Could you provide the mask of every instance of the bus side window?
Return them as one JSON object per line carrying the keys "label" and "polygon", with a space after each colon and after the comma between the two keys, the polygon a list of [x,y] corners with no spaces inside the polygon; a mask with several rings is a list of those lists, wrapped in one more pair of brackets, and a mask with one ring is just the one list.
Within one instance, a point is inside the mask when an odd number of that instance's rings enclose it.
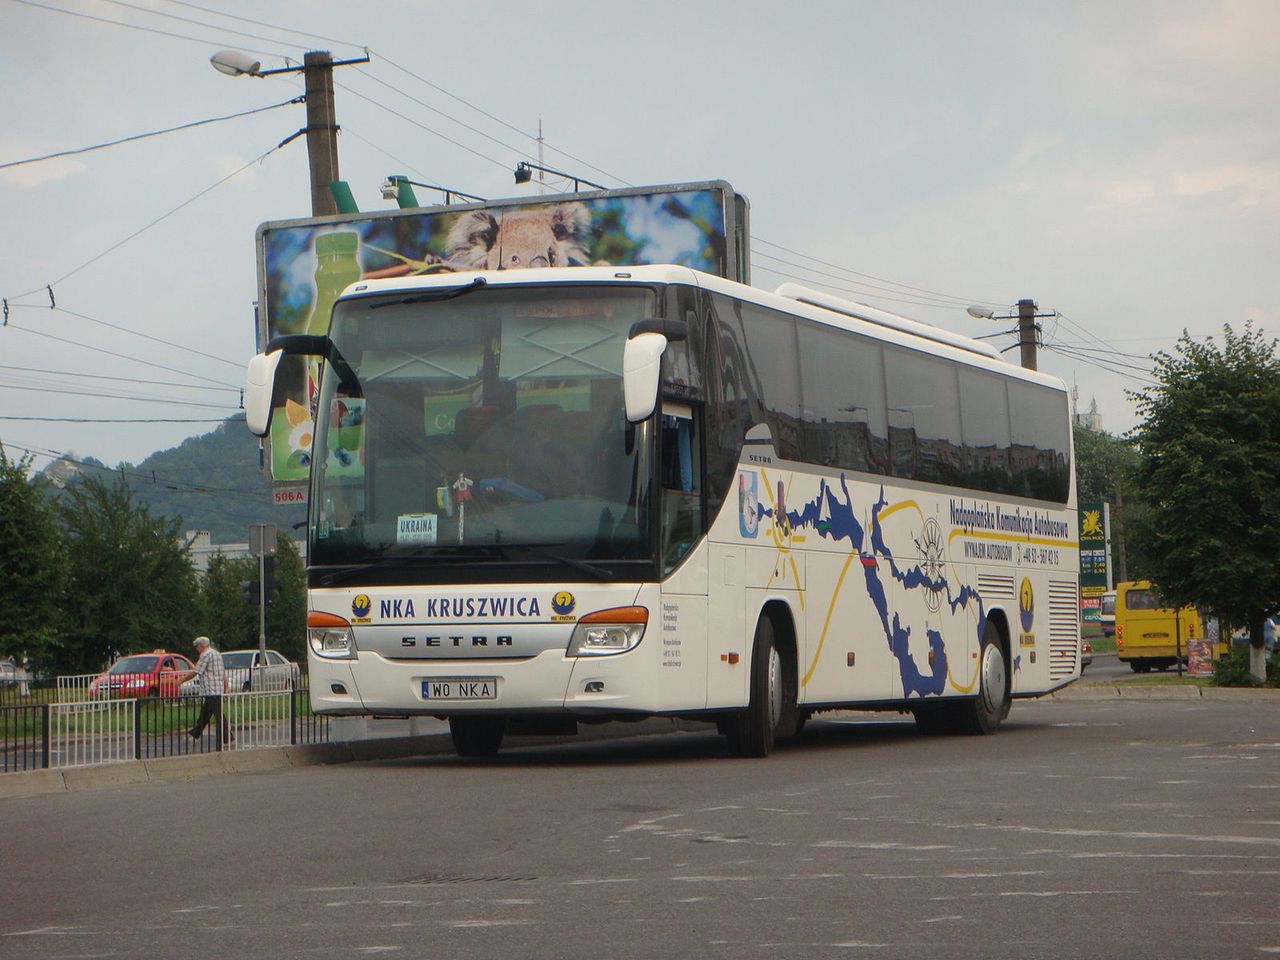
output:
{"label": "bus side window", "polygon": [[661,422],[661,472],[663,492],[663,540],[662,551],[664,572],[673,569],[702,532],[702,493],[701,432],[692,405],[664,401]]}

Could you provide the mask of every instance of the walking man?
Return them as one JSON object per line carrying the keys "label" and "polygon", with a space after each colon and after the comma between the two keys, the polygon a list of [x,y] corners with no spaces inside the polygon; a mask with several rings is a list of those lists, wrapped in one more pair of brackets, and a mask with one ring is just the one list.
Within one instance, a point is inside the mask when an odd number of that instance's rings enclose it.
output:
{"label": "walking man", "polygon": [[195,671],[186,671],[183,681],[194,677],[203,700],[196,724],[188,732],[193,739],[199,739],[210,720],[216,717],[221,733],[221,740],[224,747],[232,741],[227,720],[223,714],[222,695],[228,691],[228,682],[221,654],[212,645],[208,636],[197,636],[193,642],[198,655]]}

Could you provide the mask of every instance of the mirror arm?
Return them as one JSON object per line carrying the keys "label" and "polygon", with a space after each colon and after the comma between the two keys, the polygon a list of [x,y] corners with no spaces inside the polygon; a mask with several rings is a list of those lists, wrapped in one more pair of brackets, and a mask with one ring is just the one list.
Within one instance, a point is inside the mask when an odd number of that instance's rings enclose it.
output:
{"label": "mirror arm", "polygon": [[631,327],[627,339],[633,339],[639,335],[647,333],[657,333],[662,335],[670,342],[679,342],[688,340],[688,325],[686,321],[678,319],[665,319],[650,318],[637,321]]}

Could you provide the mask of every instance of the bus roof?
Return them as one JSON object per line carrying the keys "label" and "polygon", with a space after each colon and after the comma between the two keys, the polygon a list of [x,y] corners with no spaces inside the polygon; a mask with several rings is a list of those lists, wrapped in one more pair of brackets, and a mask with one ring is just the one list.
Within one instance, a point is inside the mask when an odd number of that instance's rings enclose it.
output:
{"label": "bus roof", "polygon": [[677,265],[658,265],[548,268],[515,270],[492,270],[357,281],[345,289],[341,299],[399,292],[465,286],[480,278],[493,287],[538,284],[594,283],[679,284],[696,286],[888,342],[936,353],[957,361],[1065,391],[1065,385],[1058,377],[1014,365],[985,343],[942,328],[788,282],[771,292]]}

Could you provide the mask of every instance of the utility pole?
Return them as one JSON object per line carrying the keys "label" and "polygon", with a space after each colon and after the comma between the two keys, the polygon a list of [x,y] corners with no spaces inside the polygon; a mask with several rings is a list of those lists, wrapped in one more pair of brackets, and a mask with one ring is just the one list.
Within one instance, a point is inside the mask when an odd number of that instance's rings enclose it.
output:
{"label": "utility pole", "polygon": [[337,131],[333,85],[333,59],[329,51],[313,51],[305,54],[303,71],[305,80],[306,113],[307,117],[306,136],[310,170],[312,215],[317,216],[338,214],[338,209],[330,187],[331,183],[340,179],[337,143]]}
{"label": "utility pole", "polygon": [[1020,351],[1021,366],[1026,369],[1037,370],[1037,353],[1039,330],[1036,320],[1040,318],[1057,316],[1057,312],[1037,313],[1036,302],[1028,297],[1017,301],[1018,313],[1015,315],[996,315],[988,308],[974,305],[967,308],[967,313],[974,318],[1000,321],[1005,320],[1018,320],[1018,344]]}
{"label": "utility pole", "polygon": [[337,134],[332,71],[335,66],[369,63],[369,57],[334,61],[329,51],[312,51],[305,54],[303,66],[262,70],[260,62],[249,55],[235,50],[226,50],[215,54],[210,58],[213,68],[226,75],[263,77],[300,72],[304,73],[307,125],[284,141],[280,146],[305,133],[308,148],[313,216],[333,215],[339,212],[331,185],[339,180]]}
{"label": "utility pole", "polygon": [[1036,305],[1033,299],[1020,299],[1017,304],[1018,308],[1020,357],[1022,367],[1031,370],[1037,370],[1037,344]]}

